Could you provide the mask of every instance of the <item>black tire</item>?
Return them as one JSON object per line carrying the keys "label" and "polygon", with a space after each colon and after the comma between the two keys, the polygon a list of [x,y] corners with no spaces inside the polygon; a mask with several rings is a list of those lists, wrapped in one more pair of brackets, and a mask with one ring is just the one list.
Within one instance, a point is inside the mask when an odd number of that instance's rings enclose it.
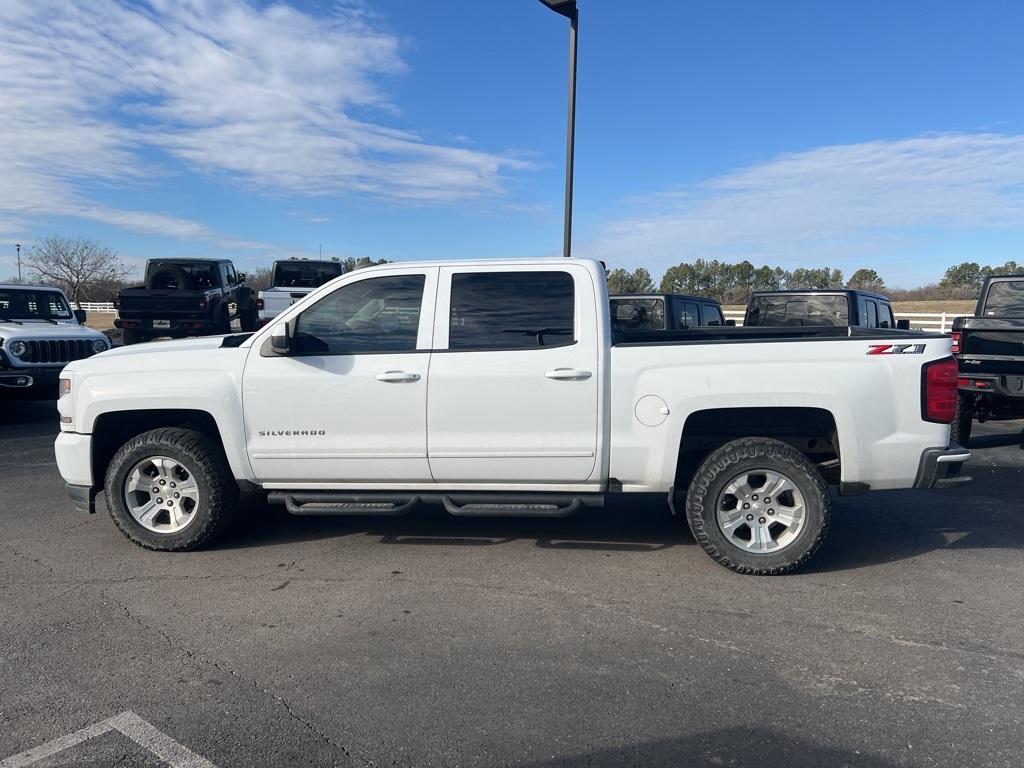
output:
{"label": "black tire", "polygon": [[[788,444],[773,439],[753,437],[735,440],[725,444],[707,456],[696,471],[686,495],[687,520],[695,538],[709,556],[723,566],[740,573],[756,575],[777,575],[792,571],[804,564],[817,550],[826,534],[830,523],[831,505],[828,489],[821,472],[801,453]],[[779,472],[791,480],[803,497],[805,510],[802,525],[794,539],[780,549],[766,553],[749,552],[731,541],[719,526],[717,503],[730,481],[746,471],[756,474],[756,470]]]}
{"label": "black tire", "polygon": [[232,333],[230,315],[228,307],[225,304],[219,312],[218,320],[213,329],[213,335],[226,335]]}
{"label": "black tire", "polygon": [[[106,504],[114,523],[131,541],[145,548],[161,551],[183,551],[197,549],[213,541],[230,524],[238,505],[238,488],[219,445],[202,433],[193,430],[177,428],[160,428],[133,437],[118,450],[111,461],[106,474],[105,485]],[[130,471],[141,461],[153,456],[165,456],[179,462],[189,469],[198,487],[198,505],[192,520],[182,529],[173,533],[164,533],[148,530],[132,516],[122,491]]]}
{"label": "black tire", "polygon": [[254,304],[244,310],[240,314],[240,327],[242,332],[252,332],[257,329],[258,321],[258,312]]}
{"label": "black tire", "polygon": [[180,290],[190,290],[193,286],[189,275],[182,267],[172,264],[167,264],[152,272],[147,283],[147,289],[152,290],[172,290],[176,288]]}
{"label": "black tire", "polygon": [[122,345],[132,345],[146,340],[137,330],[131,329],[122,329]]}
{"label": "black tire", "polygon": [[958,393],[956,415],[951,425],[950,438],[951,443],[957,443],[964,447],[969,447],[970,440],[974,417],[974,404],[973,399],[969,394]]}

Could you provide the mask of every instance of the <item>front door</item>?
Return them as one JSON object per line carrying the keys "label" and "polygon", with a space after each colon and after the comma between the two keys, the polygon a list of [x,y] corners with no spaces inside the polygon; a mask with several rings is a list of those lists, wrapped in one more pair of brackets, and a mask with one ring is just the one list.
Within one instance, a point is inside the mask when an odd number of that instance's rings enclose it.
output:
{"label": "front door", "polygon": [[585,482],[595,473],[599,400],[598,322],[592,298],[597,293],[589,272],[581,266],[568,264],[507,271],[485,266],[441,269],[435,329],[435,347],[429,377],[428,424],[428,450],[431,472],[438,483],[564,484]]}
{"label": "front door", "polygon": [[357,274],[300,312],[286,311],[277,322],[293,321],[293,354],[278,356],[264,343],[251,347],[243,378],[243,406],[248,456],[257,478],[272,487],[299,483],[340,484],[424,483],[430,480],[426,449],[427,382],[437,268]]}

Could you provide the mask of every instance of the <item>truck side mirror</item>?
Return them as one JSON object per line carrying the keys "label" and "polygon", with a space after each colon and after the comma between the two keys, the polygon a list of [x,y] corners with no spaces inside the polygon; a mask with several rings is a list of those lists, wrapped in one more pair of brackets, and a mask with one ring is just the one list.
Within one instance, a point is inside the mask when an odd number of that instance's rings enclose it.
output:
{"label": "truck side mirror", "polygon": [[279,323],[273,330],[270,339],[270,344],[272,351],[280,355],[288,355],[292,350],[291,328],[289,323]]}
{"label": "truck side mirror", "polygon": [[236,279],[237,283],[241,284],[245,282],[247,277],[246,273],[236,273]]}
{"label": "truck side mirror", "polygon": [[736,325],[736,320],[734,319],[729,319],[725,320],[725,325],[731,327],[735,327]]}
{"label": "truck side mirror", "polygon": [[897,329],[902,330],[911,330],[910,319],[899,319],[896,323]]}
{"label": "truck side mirror", "polygon": [[84,325],[86,321],[87,315],[86,311],[81,309],[73,309],[74,316],[79,324]]}

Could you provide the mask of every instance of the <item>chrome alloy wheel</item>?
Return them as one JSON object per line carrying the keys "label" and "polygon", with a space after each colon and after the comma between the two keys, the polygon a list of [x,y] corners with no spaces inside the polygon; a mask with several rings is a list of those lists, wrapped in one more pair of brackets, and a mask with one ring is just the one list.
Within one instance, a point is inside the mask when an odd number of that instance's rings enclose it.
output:
{"label": "chrome alloy wheel", "polygon": [[192,472],[178,460],[163,456],[152,456],[139,461],[128,473],[124,485],[123,494],[126,506],[133,518],[146,529],[158,533],[171,534],[180,532],[194,520],[199,507],[199,488]]}
{"label": "chrome alloy wheel", "polygon": [[716,514],[719,527],[730,543],[752,554],[769,554],[783,549],[794,541],[803,527],[805,518],[805,505],[804,498],[794,482],[780,472],[764,469],[747,470],[729,481],[719,495],[716,504]]}

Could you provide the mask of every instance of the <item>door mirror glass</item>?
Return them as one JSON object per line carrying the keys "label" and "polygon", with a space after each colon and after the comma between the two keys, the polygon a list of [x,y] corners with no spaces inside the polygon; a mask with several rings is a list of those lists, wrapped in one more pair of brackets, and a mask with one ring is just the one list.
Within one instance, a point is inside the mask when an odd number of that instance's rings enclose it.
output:
{"label": "door mirror glass", "polygon": [[902,330],[911,330],[910,319],[901,319],[896,321],[897,329]]}
{"label": "door mirror glass", "polygon": [[247,277],[246,273],[238,272],[236,276],[236,283],[241,284],[245,282]]}
{"label": "door mirror glass", "polygon": [[736,320],[734,319],[729,319],[725,320],[725,325],[731,327],[735,327],[736,325]]}

